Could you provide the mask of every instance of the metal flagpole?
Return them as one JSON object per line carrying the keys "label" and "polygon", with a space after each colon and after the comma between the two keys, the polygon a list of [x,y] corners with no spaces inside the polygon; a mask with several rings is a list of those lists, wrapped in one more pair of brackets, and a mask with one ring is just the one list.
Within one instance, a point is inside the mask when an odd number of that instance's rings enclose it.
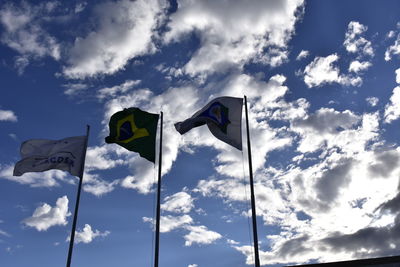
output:
{"label": "metal flagpole", "polygon": [[74,240],[76,228],[77,217],[78,213],[80,198],[82,184],[84,169],[85,161],[89,135],[90,127],[91,126],[87,125],[86,137],[83,154],[83,161],[81,165],[81,167],[79,179],[79,183],[77,193],[74,215],[71,234],[70,237],[69,249],[68,254],[67,263],[66,267],[70,267],[71,263],[72,254],[73,250]]}
{"label": "metal flagpole", "polygon": [[253,235],[254,246],[255,260],[255,265],[256,267],[260,267],[259,253],[258,244],[257,225],[256,218],[256,211],[255,202],[254,187],[253,176],[252,165],[251,146],[250,142],[249,123],[248,118],[247,97],[245,96],[244,95],[245,105],[246,120],[247,138],[248,157],[249,165],[250,189],[251,189],[251,205],[252,213]]}
{"label": "metal flagpole", "polygon": [[160,112],[160,133],[159,154],[159,161],[158,174],[157,195],[157,201],[156,222],[156,233],[155,248],[155,252],[154,267],[158,267],[159,253],[159,245],[160,225],[160,205],[161,199],[160,201],[161,187],[161,176],[162,156],[162,146],[163,126],[163,112]]}

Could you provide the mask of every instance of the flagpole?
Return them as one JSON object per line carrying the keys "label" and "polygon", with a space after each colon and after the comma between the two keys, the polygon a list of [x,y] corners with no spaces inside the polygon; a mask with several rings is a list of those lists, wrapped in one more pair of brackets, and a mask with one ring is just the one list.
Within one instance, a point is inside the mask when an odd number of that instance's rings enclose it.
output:
{"label": "flagpole", "polygon": [[247,101],[247,97],[245,96],[244,95],[245,105],[246,120],[247,138],[248,157],[249,167],[250,186],[251,192],[251,205],[252,213],[253,235],[254,246],[255,260],[255,265],[256,267],[260,267],[259,253],[258,242],[257,228],[256,213],[255,201],[254,186],[253,177],[252,164],[251,147],[250,138],[249,127],[248,114]]}
{"label": "flagpole", "polygon": [[157,193],[156,224],[156,233],[155,248],[155,252],[154,267],[158,267],[159,255],[159,246],[160,226],[160,208],[161,202],[160,198],[161,190],[161,176],[162,156],[162,146],[163,126],[163,112],[160,112],[160,132],[159,153],[159,161],[158,174]]}
{"label": "flagpole", "polygon": [[83,161],[81,165],[80,173],[79,178],[79,182],[75,206],[74,215],[71,234],[70,237],[69,249],[68,254],[67,263],[66,267],[70,267],[71,263],[72,254],[73,250],[74,240],[76,228],[77,217],[78,213],[80,198],[82,184],[84,169],[85,161],[89,135],[90,127],[91,126],[87,125],[86,136],[84,147],[83,156]]}

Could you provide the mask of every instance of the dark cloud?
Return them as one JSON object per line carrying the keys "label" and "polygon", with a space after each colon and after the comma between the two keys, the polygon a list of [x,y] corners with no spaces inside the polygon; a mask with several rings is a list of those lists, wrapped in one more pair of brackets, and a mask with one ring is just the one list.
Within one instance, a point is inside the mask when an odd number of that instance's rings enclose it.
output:
{"label": "dark cloud", "polygon": [[346,129],[349,129],[353,126],[358,123],[359,117],[348,111],[340,112],[327,108],[323,108],[316,111],[316,113],[312,114],[305,119],[295,121],[293,124],[294,127],[314,129],[312,130],[323,133],[336,133]]}
{"label": "dark cloud", "polygon": [[384,211],[388,211],[392,213],[396,213],[400,211],[400,193],[398,193],[397,196],[392,199],[385,202],[378,207],[379,210]]}
{"label": "dark cloud", "polygon": [[380,227],[369,227],[356,231],[355,233],[349,234],[334,233],[329,237],[321,240],[322,244],[329,246],[333,252],[353,252],[353,256],[357,258],[380,256],[385,256],[399,254],[400,252],[399,246],[400,244],[400,218],[398,214],[394,224],[390,226]]}
{"label": "dark cloud", "polygon": [[388,177],[394,169],[398,166],[399,160],[399,155],[397,151],[391,150],[392,151],[376,152],[375,153],[377,163],[374,164],[368,167],[371,174],[375,176]]}
{"label": "dark cloud", "polygon": [[329,203],[335,200],[341,188],[345,186],[349,183],[350,179],[349,172],[354,162],[350,159],[344,159],[339,164],[332,168],[325,171],[315,185],[315,189],[317,190],[317,196],[322,202]]}
{"label": "dark cloud", "polygon": [[278,252],[278,255],[284,258],[291,257],[298,255],[305,252],[306,251],[310,251],[311,249],[304,246],[310,238],[308,235],[304,235],[304,236],[286,241],[281,247]]}

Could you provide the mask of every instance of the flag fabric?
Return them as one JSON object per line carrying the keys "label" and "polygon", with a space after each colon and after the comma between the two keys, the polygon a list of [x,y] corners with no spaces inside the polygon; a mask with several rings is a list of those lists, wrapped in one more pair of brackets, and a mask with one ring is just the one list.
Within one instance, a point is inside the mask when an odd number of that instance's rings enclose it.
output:
{"label": "flag fabric", "polygon": [[33,139],[23,142],[21,146],[20,153],[22,159],[15,164],[13,175],[16,176],[20,176],[27,172],[41,172],[52,169],[67,171],[75,176],[80,176],[86,148],[86,136],[78,136],[74,137],[70,137],[59,140]]}
{"label": "flag fabric", "polygon": [[109,126],[110,132],[109,136],[105,138],[105,143],[115,143],[131,151],[138,152],[141,156],[154,163],[155,161],[155,145],[157,126],[159,115],[143,111],[138,108],[133,107],[118,112],[112,115],[110,119]]}
{"label": "flag fabric", "polygon": [[241,125],[243,100],[242,98],[226,97],[220,97],[211,101],[203,108],[197,112],[190,118],[175,124],[175,128],[180,134],[184,134],[194,128],[206,124],[213,135],[222,141],[242,151]]}

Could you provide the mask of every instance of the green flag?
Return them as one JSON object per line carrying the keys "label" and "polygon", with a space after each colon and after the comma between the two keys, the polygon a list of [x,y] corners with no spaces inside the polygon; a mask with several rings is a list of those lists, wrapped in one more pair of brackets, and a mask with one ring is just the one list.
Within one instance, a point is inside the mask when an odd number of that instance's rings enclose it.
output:
{"label": "green flag", "polygon": [[113,114],[110,119],[109,126],[110,132],[109,136],[105,138],[105,143],[116,143],[131,151],[138,152],[142,158],[143,157],[152,162],[155,162],[155,143],[157,126],[159,115],[143,111],[138,108],[128,108]]}

